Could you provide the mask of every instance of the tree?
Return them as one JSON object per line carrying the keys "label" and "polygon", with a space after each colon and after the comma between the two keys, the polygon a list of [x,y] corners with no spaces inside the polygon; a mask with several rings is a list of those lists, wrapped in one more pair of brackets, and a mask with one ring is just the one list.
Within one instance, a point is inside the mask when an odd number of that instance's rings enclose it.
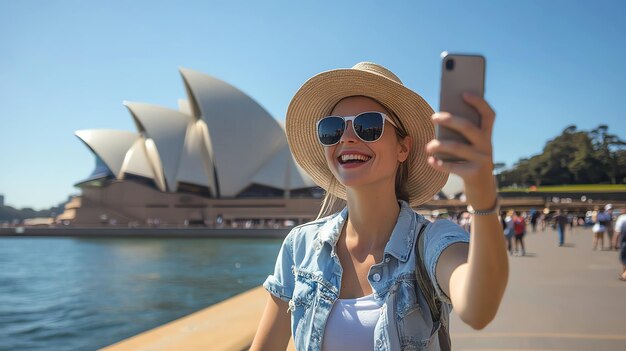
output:
{"label": "tree", "polygon": [[608,134],[608,125],[600,125],[590,133],[593,139],[594,147],[596,151],[596,157],[602,164],[611,183],[616,184],[618,179],[621,179],[623,170],[619,165],[617,158],[617,151],[623,150],[626,145],[626,143],[614,134]]}
{"label": "tree", "polygon": [[592,141],[588,134],[583,132],[578,132],[574,139],[574,143],[578,145],[578,149],[574,152],[573,159],[569,162],[568,167],[569,171],[573,175],[574,183],[578,184],[587,183],[598,183],[602,181],[603,175],[601,163],[594,157],[594,150]]}
{"label": "tree", "polygon": [[608,132],[608,126],[601,125],[589,132],[577,130],[576,125],[568,125],[561,134],[546,143],[541,154],[535,155],[529,158],[522,158],[510,169],[502,171],[497,175],[499,184],[503,186],[517,185],[526,186],[533,184],[537,186],[544,185],[593,183],[626,183],[626,143],[615,135]]}

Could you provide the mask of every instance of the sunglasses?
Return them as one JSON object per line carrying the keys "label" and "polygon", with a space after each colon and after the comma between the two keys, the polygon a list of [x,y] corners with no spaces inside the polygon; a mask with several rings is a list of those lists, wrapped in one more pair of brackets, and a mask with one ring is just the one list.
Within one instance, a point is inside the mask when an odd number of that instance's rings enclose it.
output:
{"label": "sunglasses", "polygon": [[384,113],[371,111],[373,112],[364,112],[354,116],[327,116],[317,121],[316,127],[320,143],[324,146],[333,146],[339,142],[345,130],[348,121],[351,121],[353,130],[357,137],[364,142],[375,142],[383,135],[385,122],[386,120],[396,128],[398,128],[396,124]]}

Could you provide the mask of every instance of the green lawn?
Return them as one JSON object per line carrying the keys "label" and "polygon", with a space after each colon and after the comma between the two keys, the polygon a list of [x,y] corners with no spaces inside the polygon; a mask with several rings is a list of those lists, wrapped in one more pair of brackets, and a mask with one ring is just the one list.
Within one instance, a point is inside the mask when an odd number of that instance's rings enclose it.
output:
{"label": "green lawn", "polygon": [[508,187],[499,189],[500,192],[518,192],[522,191],[545,192],[626,192],[626,184],[582,184],[580,185],[574,185],[552,186],[545,186],[537,187],[536,190],[531,190],[528,188],[516,188]]}

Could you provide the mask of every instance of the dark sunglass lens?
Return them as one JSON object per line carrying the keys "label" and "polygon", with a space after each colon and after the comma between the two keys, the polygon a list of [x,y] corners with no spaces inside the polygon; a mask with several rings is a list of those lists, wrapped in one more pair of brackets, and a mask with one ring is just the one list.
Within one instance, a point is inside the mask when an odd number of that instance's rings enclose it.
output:
{"label": "dark sunglass lens", "polygon": [[339,117],[326,117],[319,122],[318,127],[318,135],[320,142],[324,145],[331,145],[335,144],[340,140],[345,128],[345,124],[343,119]]}
{"label": "dark sunglass lens", "polygon": [[378,113],[365,113],[358,116],[354,121],[354,125],[355,131],[359,137],[365,141],[369,142],[378,140],[382,134],[383,128],[384,119],[382,115]]}

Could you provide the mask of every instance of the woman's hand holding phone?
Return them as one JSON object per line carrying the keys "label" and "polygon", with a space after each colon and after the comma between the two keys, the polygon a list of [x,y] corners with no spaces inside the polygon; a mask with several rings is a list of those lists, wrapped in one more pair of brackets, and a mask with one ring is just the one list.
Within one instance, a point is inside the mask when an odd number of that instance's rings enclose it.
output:
{"label": "woman's hand holding phone", "polygon": [[447,157],[440,157],[430,156],[428,161],[431,166],[436,169],[456,174],[462,178],[464,182],[466,196],[469,203],[476,209],[489,209],[493,207],[497,196],[493,173],[493,158],[492,135],[495,118],[495,113],[488,103],[481,97],[469,92],[462,92],[462,102],[478,113],[481,122],[477,123],[463,116],[455,115],[446,111],[436,113],[431,117],[438,131],[450,131],[461,136],[466,140],[455,138],[441,138],[442,134],[438,133],[439,138],[431,141],[426,145],[426,150],[433,155],[443,155]]}
{"label": "woman's hand holding phone", "polygon": [[[462,319],[475,328],[481,329],[495,317],[506,288],[508,277],[508,256],[498,214],[498,206],[496,184],[493,174],[492,137],[495,115],[493,110],[480,94],[467,94],[468,90],[453,86],[454,94],[448,94],[455,102],[452,109],[433,114],[432,119],[439,132],[438,138],[429,142],[425,148],[434,155],[427,161],[435,169],[454,173],[463,179],[467,203],[477,211],[472,220],[469,246],[458,247],[458,251],[452,251],[453,245],[442,253],[439,265],[446,267],[452,272],[448,279],[449,295],[454,307],[462,315]],[[479,321],[476,325],[468,321]],[[437,157],[444,156],[447,160]]]}

